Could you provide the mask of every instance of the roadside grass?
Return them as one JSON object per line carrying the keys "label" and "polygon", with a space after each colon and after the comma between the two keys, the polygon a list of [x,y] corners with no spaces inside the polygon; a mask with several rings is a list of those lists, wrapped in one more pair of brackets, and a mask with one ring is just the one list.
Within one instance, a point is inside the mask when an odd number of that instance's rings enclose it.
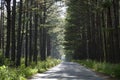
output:
{"label": "roadside grass", "polygon": [[37,65],[34,63],[32,63],[29,67],[25,67],[25,66],[23,63],[20,67],[16,68],[12,68],[4,65],[0,66],[0,80],[28,80],[25,78],[27,78],[33,75],[33,74],[40,73],[44,72],[50,68],[60,63],[62,61],[55,59],[49,58],[45,61],[39,61]]}
{"label": "roadside grass", "polygon": [[113,77],[120,79],[120,64],[113,64],[104,62],[100,62],[89,60],[73,60],[73,62],[76,62],[86,67],[93,69],[95,71],[107,74]]}

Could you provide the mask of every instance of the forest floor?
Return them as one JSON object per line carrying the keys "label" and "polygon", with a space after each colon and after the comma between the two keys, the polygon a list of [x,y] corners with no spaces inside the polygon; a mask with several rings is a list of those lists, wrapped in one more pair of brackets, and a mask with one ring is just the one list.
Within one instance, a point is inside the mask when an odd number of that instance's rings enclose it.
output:
{"label": "forest floor", "polygon": [[34,75],[30,78],[27,80],[115,80],[111,78],[110,77],[103,74],[98,73],[86,68],[82,66],[77,63],[69,62],[62,62],[62,63],[54,67],[43,73],[39,73]]}

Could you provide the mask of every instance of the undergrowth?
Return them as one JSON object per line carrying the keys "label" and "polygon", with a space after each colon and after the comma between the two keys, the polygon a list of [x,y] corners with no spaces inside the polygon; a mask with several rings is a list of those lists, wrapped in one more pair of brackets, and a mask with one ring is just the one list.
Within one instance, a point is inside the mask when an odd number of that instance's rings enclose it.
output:
{"label": "undergrowth", "polygon": [[74,60],[74,62],[77,62],[82,65],[89,68],[93,69],[95,71],[107,74],[113,77],[119,78],[120,80],[120,64],[112,64],[104,62],[100,62],[89,60]]}
{"label": "undergrowth", "polygon": [[36,73],[39,73],[44,72],[50,68],[60,63],[60,60],[58,60],[49,58],[45,61],[39,61],[37,65],[34,63],[32,63],[29,67],[25,67],[25,66],[23,63],[20,67],[16,68],[12,68],[4,65],[0,66],[0,80],[28,80],[25,78],[27,78]]}

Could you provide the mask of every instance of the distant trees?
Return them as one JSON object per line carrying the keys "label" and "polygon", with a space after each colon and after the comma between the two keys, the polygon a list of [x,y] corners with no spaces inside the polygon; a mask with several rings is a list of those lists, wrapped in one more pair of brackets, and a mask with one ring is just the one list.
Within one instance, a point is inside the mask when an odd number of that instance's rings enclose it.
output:
{"label": "distant trees", "polygon": [[65,34],[66,34],[65,38],[66,42],[64,43],[65,47],[68,52],[73,54],[73,58],[76,59],[90,59],[100,61],[104,61],[109,62],[116,63],[120,62],[120,54],[119,56],[120,50],[120,37],[119,32],[120,34],[119,21],[120,14],[119,11],[119,3],[120,1],[118,0],[71,0],[67,2],[68,8],[67,12],[68,14],[66,19],[67,21]]}

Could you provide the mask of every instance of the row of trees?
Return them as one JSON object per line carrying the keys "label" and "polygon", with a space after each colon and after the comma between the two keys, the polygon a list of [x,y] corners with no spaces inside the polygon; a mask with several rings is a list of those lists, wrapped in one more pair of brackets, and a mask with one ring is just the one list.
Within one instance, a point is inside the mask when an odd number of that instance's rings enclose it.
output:
{"label": "row of trees", "polygon": [[[51,37],[52,37],[49,32],[49,30],[53,28],[56,24],[55,24],[50,20],[56,20],[58,19],[54,16],[55,17],[51,19],[51,16],[55,15],[59,15],[59,13],[57,13],[58,9],[56,8],[58,7],[55,0],[22,0],[0,0],[1,3],[0,8],[0,49],[3,54],[2,54],[4,57],[10,61],[11,65],[16,66],[20,66],[21,64],[21,59],[24,58],[25,60],[25,65],[27,66],[31,64],[29,63],[35,62],[37,65],[37,60],[39,59],[43,61],[47,59],[45,58],[50,55],[52,46],[53,44],[51,44]],[[56,12],[56,14],[52,14],[55,12]],[[52,25],[50,25],[52,23],[54,24]],[[56,21],[57,23],[59,22],[57,21]],[[56,44],[55,42],[53,43]]]}
{"label": "row of trees", "polygon": [[66,21],[67,19],[66,26],[66,30],[65,35],[66,33],[65,39],[65,43],[64,43],[66,51],[68,54],[72,54],[74,59],[90,59],[100,61],[102,61],[114,63],[119,63],[120,61],[120,23],[119,18],[120,20],[120,1],[118,0],[69,0],[67,3],[68,7],[67,12],[67,16]]}

